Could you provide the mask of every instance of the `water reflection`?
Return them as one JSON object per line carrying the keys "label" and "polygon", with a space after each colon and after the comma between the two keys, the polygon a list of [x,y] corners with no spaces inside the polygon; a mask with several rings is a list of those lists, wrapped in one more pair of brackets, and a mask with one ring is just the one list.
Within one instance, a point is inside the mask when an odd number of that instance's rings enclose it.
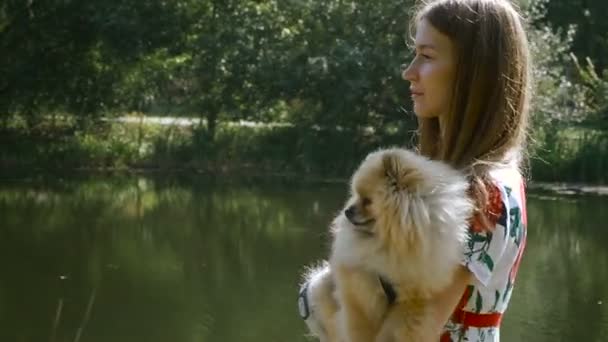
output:
{"label": "water reflection", "polygon": [[516,294],[513,298],[513,305],[505,319],[503,336],[512,341],[569,341],[577,339],[587,341],[608,341],[608,251],[606,247],[608,240],[608,205],[608,197],[581,197],[555,198],[538,196],[530,199],[528,204],[529,226],[529,243],[520,271]]}
{"label": "water reflection", "polygon": [[[345,198],[345,185],[304,185],[263,182],[242,182],[231,184],[188,179],[153,179],[134,177],[85,180],[21,181],[5,182],[0,185],[0,265],[4,273],[0,285],[0,341],[50,341],[74,341],[80,328],[82,341],[304,341],[304,330],[295,309],[296,284],[301,267],[327,254],[326,225]],[[608,242],[606,197],[567,199],[532,198],[529,203],[530,239],[511,308],[505,319],[502,341],[550,341],[580,338],[589,341],[608,340],[608,254],[604,245]]]}

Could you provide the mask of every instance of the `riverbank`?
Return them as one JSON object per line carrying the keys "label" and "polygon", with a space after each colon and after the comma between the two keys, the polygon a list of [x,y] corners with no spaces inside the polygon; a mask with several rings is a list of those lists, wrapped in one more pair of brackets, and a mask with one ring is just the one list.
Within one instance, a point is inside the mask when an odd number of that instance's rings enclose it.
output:
{"label": "riverbank", "polygon": [[586,196],[590,195],[595,196],[608,196],[608,186],[586,184],[574,183],[558,183],[536,182],[533,181],[529,183],[529,189],[533,192],[539,194],[550,194],[562,196]]}
{"label": "riverbank", "polygon": [[[0,170],[0,183],[6,184],[19,184],[24,182],[43,187],[48,183],[58,182],[64,184],[81,181],[111,179],[125,180],[132,179],[143,179],[164,184],[198,183],[219,186],[278,186],[287,186],[323,187],[338,185],[346,187],[348,183],[349,178],[324,178],[320,176],[298,174],[294,173],[268,173],[264,174],[229,172],[223,173],[173,169],[174,170],[146,169],[97,169],[55,170],[29,169],[19,173]],[[593,196],[608,197],[608,186],[591,184],[575,183],[553,183],[530,180],[527,184],[528,194],[535,197],[547,199],[584,197]]]}
{"label": "riverbank", "polygon": [[[16,125],[0,131],[0,169],[2,174],[87,172],[182,173],[263,177],[268,175],[286,178],[320,180],[346,180],[367,152],[384,146],[401,146],[412,140],[398,129],[379,132],[369,128],[359,130],[307,128],[276,124],[229,123],[218,126],[215,137],[211,139],[199,122],[187,119],[140,120],[131,118],[112,121],[101,121],[85,130],[76,129],[71,123],[59,121],[46,122],[32,129]],[[548,140],[542,136],[531,156],[531,179],[539,183],[608,184],[608,137],[607,133],[570,129],[552,135]]]}

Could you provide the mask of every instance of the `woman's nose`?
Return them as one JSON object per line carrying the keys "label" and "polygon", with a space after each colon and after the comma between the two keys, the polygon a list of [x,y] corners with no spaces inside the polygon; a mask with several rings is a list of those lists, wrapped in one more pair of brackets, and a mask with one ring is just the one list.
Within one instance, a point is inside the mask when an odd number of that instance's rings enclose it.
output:
{"label": "woman's nose", "polygon": [[413,61],[409,65],[405,63],[401,65],[401,75],[403,79],[407,81],[411,81],[415,80],[414,64]]}

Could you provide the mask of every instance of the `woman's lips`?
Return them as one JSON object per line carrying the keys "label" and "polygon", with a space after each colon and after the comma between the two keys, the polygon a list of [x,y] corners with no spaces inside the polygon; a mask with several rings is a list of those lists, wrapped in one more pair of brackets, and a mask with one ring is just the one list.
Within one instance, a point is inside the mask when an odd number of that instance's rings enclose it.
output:
{"label": "woman's lips", "polygon": [[414,97],[418,97],[423,95],[423,92],[417,90],[411,89],[410,88],[411,96]]}

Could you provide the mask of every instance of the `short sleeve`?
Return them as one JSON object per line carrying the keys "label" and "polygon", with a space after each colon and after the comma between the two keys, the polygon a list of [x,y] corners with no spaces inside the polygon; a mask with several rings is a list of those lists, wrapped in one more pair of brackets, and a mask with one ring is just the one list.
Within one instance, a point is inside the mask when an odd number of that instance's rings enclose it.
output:
{"label": "short sleeve", "polygon": [[492,229],[483,229],[479,228],[479,223],[474,219],[469,230],[469,237],[464,252],[463,265],[469,269],[481,284],[488,286],[489,282],[492,277],[493,271],[506,250],[509,238],[507,213],[509,212],[509,207],[508,197],[504,187],[494,184],[489,190],[490,203],[486,214],[494,228]]}

